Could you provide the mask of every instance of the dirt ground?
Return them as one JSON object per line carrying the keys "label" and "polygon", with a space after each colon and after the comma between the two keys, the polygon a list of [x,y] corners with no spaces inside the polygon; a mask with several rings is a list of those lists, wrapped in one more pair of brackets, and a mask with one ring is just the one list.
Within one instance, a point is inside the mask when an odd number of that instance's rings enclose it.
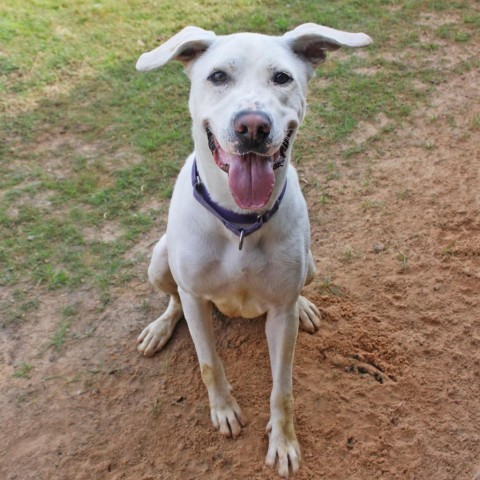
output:
{"label": "dirt ground", "polygon": [[[294,384],[296,429],[303,453],[303,465],[295,479],[480,479],[480,138],[479,134],[480,96],[479,72],[474,69],[453,75],[439,84],[427,107],[421,109],[400,128],[370,144],[364,155],[337,162],[337,175],[327,183],[328,203],[322,204],[315,189],[316,182],[325,183],[325,173],[312,161],[298,167],[311,216],[313,249],[319,274],[306,293],[321,308],[324,318],[320,331],[314,335],[300,333],[295,357]],[[208,402],[186,324],[182,320],[167,348],[154,358],[143,358],[136,352],[136,336],[165,306],[165,300],[147,284],[146,261],[136,267],[142,279],[114,292],[108,308],[98,315],[100,300],[89,289],[71,294],[45,294],[33,321],[0,332],[0,477],[10,480],[47,479],[82,480],[273,479],[277,476],[263,464],[267,448],[266,429],[271,382],[263,320],[215,318],[218,349],[248,423],[238,440],[224,439],[210,425]],[[70,328],[68,349],[42,351],[56,327],[52,319],[73,300],[81,307],[82,318]],[[13,378],[16,361],[34,358],[35,367],[28,378]],[[378,132],[385,120],[378,117],[378,124],[362,124],[355,136],[360,143]],[[164,224],[131,252],[149,252]],[[319,158],[339,158],[342,144],[328,152],[318,152]]]}

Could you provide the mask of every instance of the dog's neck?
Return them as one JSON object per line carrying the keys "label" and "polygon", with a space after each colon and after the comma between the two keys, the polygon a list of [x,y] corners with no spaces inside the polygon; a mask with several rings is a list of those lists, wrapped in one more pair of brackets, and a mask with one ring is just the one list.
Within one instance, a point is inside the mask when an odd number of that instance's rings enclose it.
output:
{"label": "dog's neck", "polygon": [[196,160],[194,157],[192,166],[191,177],[193,190],[195,199],[209,211],[213,215],[222,222],[224,226],[239,238],[239,250],[242,250],[244,239],[262,228],[275,214],[278,210],[285,194],[287,185],[287,180],[286,178],[280,194],[271,208],[262,214],[252,213],[238,213],[224,208],[220,205],[213,201],[206,187],[202,182],[197,166]]}

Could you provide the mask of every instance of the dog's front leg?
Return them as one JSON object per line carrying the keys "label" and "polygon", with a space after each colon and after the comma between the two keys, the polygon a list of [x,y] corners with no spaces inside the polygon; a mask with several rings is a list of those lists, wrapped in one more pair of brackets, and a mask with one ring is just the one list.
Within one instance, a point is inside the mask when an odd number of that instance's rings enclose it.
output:
{"label": "dog's front leg", "polygon": [[265,463],[273,468],[277,461],[277,472],[283,477],[288,477],[289,469],[293,474],[298,470],[301,456],[299,444],[296,437],[293,420],[292,374],[294,350],[297,336],[299,319],[297,302],[284,310],[270,310],[267,315],[266,324],[266,332],[269,350],[273,382],[270,400],[270,420],[267,427],[269,434],[269,447]]}
{"label": "dog's front leg", "polygon": [[212,303],[179,289],[183,310],[195,347],[200,366],[202,379],[207,389],[210,403],[211,419],[215,428],[225,435],[235,437],[239,435],[245,423],[240,409],[235,399],[231,393],[232,389],[227,380],[222,363],[215,348],[215,344],[212,320]]}

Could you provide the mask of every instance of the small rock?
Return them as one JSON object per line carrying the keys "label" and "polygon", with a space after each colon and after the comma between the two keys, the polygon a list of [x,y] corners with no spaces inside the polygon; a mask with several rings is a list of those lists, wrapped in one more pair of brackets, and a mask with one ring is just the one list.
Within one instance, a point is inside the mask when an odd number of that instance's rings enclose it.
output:
{"label": "small rock", "polygon": [[381,242],[376,242],[373,246],[373,250],[376,254],[380,253],[385,250],[385,248],[384,244],[380,243]]}

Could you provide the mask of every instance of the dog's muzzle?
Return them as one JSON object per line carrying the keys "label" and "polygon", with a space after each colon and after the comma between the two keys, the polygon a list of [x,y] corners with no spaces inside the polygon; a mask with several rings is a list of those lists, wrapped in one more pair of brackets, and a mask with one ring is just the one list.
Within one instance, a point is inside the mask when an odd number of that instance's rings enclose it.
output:
{"label": "dog's muzzle", "polygon": [[264,208],[269,201],[275,184],[274,170],[282,166],[285,162],[291,138],[294,132],[293,130],[288,130],[283,142],[275,153],[267,155],[268,145],[266,138],[270,135],[271,123],[266,115],[245,113],[241,116],[237,116],[234,120],[234,129],[240,151],[231,153],[222,148],[212,132],[207,126],[206,130],[208,144],[217,165],[228,174],[228,182],[231,193],[236,203],[240,208],[248,210],[258,210]]}

